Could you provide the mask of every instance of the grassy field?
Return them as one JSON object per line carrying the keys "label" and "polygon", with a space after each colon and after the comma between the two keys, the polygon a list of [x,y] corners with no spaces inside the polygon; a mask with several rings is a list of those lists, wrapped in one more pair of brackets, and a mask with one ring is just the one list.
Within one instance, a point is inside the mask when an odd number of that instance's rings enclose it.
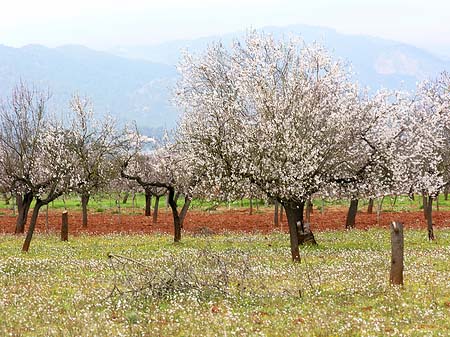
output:
{"label": "grassy field", "polygon": [[[141,214],[145,204],[145,197],[143,193],[136,193],[134,205],[130,194],[126,203],[123,203],[124,193],[120,195],[116,194],[97,194],[91,197],[88,207],[91,212],[111,212],[115,213],[119,211],[118,205],[120,208],[120,212]],[[374,202],[374,211],[375,213],[379,202],[383,211],[415,211],[423,209],[421,196],[416,195],[414,202],[406,196],[378,198]],[[250,199],[245,199],[239,200],[228,203],[194,199],[191,203],[191,209],[206,211],[217,208],[221,210],[230,208],[235,209],[250,208]],[[60,209],[81,210],[81,205],[79,196],[75,195],[69,195],[57,199],[49,205],[49,209]],[[326,209],[335,208],[344,209],[348,207],[350,201],[346,199],[332,200],[313,199],[313,203],[316,209],[323,207]],[[450,210],[450,200],[445,200],[444,195],[440,194],[438,203],[434,202],[433,207],[435,210],[439,207],[440,210]],[[262,210],[273,209],[273,205],[267,205],[264,200],[253,200],[253,205],[254,211]],[[0,216],[3,209],[11,209],[15,206],[12,198],[7,206],[4,199],[0,197]],[[357,208],[361,211],[367,210],[368,199],[361,199]],[[167,207],[165,195],[159,199],[159,208]],[[152,208],[155,204],[155,198],[152,198]],[[184,201],[181,197],[179,203],[181,206]],[[31,206],[34,207],[34,200]]]}
{"label": "grassy field", "polygon": [[[69,243],[60,242],[56,236],[38,235],[35,239],[29,254],[20,253],[22,238],[6,235],[0,236],[0,336],[387,336],[449,336],[450,329],[450,229],[439,230],[437,243],[427,243],[425,231],[408,230],[405,234],[405,288],[389,287],[388,278],[390,262],[389,232],[376,229],[368,231],[332,232],[317,233],[319,247],[302,247],[302,263],[296,265],[289,260],[288,236],[283,234],[255,235],[185,236],[180,244],[172,244],[170,235],[118,235],[73,237]],[[114,286],[126,293],[112,292]],[[115,254],[113,259],[106,258],[108,253]]]}

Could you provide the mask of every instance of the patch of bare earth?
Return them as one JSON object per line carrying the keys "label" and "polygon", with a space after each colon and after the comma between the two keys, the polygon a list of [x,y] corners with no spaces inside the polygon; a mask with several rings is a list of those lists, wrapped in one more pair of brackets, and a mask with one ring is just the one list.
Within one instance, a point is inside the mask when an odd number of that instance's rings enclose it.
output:
{"label": "patch of bare earth", "polygon": [[[270,210],[260,211],[250,215],[247,209],[214,212],[192,211],[188,212],[184,225],[184,230],[189,233],[200,234],[210,234],[228,232],[253,232],[268,233],[274,230],[288,232],[286,217],[277,228],[273,223],[273,214]],[[134,214],[113,214],[109,212],[95,213],[89,213],[89,228],[83,228],[81,221],[81,211],[69,211],[69,233],[73,235],[84,233],[89,234],[128,233],[151,233],[155,232],[172,233],[173,229],[171,213],[165,210],[159,213],[157,224],[152,223],[152,218]],[[378,223],[376,214],[370,214],[359,212],[356,219],[356,228],[365,230],[374,227],[389,228],[390,221],[400,221],[404,223],[406,228],[426,228],[423,212],[383,212]],[[340,210],[329,210],[322,214],[315,210],[311,216],[311,227],[313,231],[338,230],[344,230],[346,214],[346,209]],[[14,233],[15,217],[10,210],[2,210],[3,215],[0,216],[0,233]],[[60,232],[62,210],[50,210],[48,218],[48,232]],[[435,211],[432,216],[436,228],[450,227],[450,211]],[[36,229],[37,233],[47,231],[45,210],[39,217]]]}

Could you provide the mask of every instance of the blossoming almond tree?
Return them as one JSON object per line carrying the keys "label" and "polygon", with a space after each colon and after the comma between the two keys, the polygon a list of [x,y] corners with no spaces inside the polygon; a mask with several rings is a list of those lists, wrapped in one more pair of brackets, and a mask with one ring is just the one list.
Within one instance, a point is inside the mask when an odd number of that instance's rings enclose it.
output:
{"label": "blossoming almond tree", "polygon": [[[143,187],[146,192],[162,195],[162,190],[166,190],[168,194],[168,202],[172,212],[174,227],[174,242],[181,241],[181,231],[184,219],[188,210],[195,188],[198,179],[198,175],[193,174],[191,167],[187,166],[183,156],[182,157],[173,144],[166,144],[168,145],[158,146],[144,154],[139,146],[136,151],[124,160],[121,172],[121,176],[125,178],[136,182]],[[184,205],[180,211],[178,206],[176,193],[182,193],[185,197]]]}
{"label": "blossoming almond tree", "polygon": [[15,194],[18,211],[15,230],[15,234],[24,233],[29,210],[34,196],[33,191],[23,181],[30,180],[32,175],[38,170],[40,165],[38,155],[41,151],[40,143],[45,128],[46,106],[50,96],[48,93],[30,88],[25,83],[21,83],[13,89],[11,95],[3,101],[0,107],[0,167],[3,186]]}
{"label": "blossoming almond tree", "polygon": [[72,153],[68,149],[68,132],[61,124],[56,121],[52,120],[52,122],[46,121],[45,125],[37,141],[39,152],[35,153],[38,166],[26,176],[17,177],[17,181],[21,184],[26,191],[30,191],[35,199],[35,203],[30,223],[22,249],[23,251],[28,252],[29,248],[37,221],[40,208],[48,204],[71,189],[79,183],[79,178],[76,173],[77,168],[75,164],[76,162]]}
{"label": "blossoming almond tree", "polygon": [[290,233],[291,252],[293,260],[300,261],[298,245],[307,240],[314,241],[313,234],[304,227],[303,211],[306,200],[327,185],[337,183],[350,174],[346,163],[351,162],[359,155],[352,145],[361,132],[361,124],[354,121],[359,120],[358,91],[342,63],[331,58],[327,51],[317,44],[307,45],[295,40],[277,42],[270,36],[250,33],[244,43],[235,42],[230,51],[219,43],[211,45],[203,55],[198,56],[186,55],[179,68],[181,76],[177,89],[176,100],[185,113],[180,124],[179,143],[184,145],[183,153],[197,169],[206,173],[200,184],[208,191],[232,191],[244,182],[248,182],[257,187],[269,197],[282,203],[286,211]]}
{"label": "blossoming almond tree", "polygon": [[419,84],[416,93],[416,97],[412,105],[411,116],[416,120],[415,131],[416,148],[410,151],[409,157],[415,165],[409,165],[412,172],[410,176],[413,183],[413,188],[415,192],[422,193],[424,197],[424,211],[427,222],[428,234],[429,240],[434,240],[433,223],[432,218],[432,202],[438,195],[449,183],[448,179],[450,163],[450,75],[444,71],[438,78],[432,81],[425,81]]}
{"label": "blossoming almond tree", "polygon": [[70,103],[72,111],[71,121],[68,136],[70,139],[68,150],[73,154],[76,161],[77,173],[79,183],[72,189],[81,196],[82,216],[82,221],[83,227],[87,227],[88,223],[88,215],[87,208],[90,196],[94,193],[107,186],[108,182],[115,177],[120,175],[119,157],[130,145],[125,131],[120,132],[112,118],[106,117],[100,121],[95,119],[91,102],[76,95],[74,95]]}

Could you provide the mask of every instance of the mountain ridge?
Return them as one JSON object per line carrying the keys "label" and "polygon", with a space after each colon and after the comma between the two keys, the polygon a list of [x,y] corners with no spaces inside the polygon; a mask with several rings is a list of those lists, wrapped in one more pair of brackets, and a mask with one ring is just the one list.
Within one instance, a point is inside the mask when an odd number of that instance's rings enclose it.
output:
{"label": "mountain ridge", "polygon": [[[68,101],[74,92],[91,97],[94,104],[95,111],[100,114],[110,113],[122,122],[136,120],[139,126],[150,133],[163,127],[174,128],[179,114],[170,102],[171,92],[177,78],[176,65],[180,58],[182,48],[194,53],[201,53],[208,44],[219,39],[226,44],[230,44],[233,39],[242,39],[247,31],[242,31],[218,36],[207,36],[197,39],[168,41],[161,44],[130,47],[118,47],[113,50],[105,51],[96,50],[80,45],[69,44],[51,48],[36,44],[31,44],[18,48],[0,45],[0,96],[8,95],[13,86],[22,80],[38,87],[48,88],[52,91],[54,108],[61,110],[68,109]],[[382,87],[395,88],[414,89],[417,81],[434,77],[444,70],[450,71],[450,62],[426,50],[400,42],[371,36],[342,34],[331,28],[302,25],[291,25],[283,27],[272,26],[257,30],[272,34],[276,38],[292,35],[300,35],[307,43],[318,39],[336,56],[349,61],[356,73],[355,78],[358,82],[375,90]]]}

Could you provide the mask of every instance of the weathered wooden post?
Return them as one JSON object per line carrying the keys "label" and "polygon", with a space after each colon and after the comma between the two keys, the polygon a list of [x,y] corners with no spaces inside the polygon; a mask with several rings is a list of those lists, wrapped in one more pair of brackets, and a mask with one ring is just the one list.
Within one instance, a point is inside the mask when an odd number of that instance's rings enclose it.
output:
{"label": "weathered wooden post", "polygon": [[403,228],[403,224],[399,222],[392,222],[390,228],[391,226],[391,260],[390,283],[393,285],[403,285],[403,271],[404,267],[403,263],[404,257],[404,243]]}
{"label": "weathered wooden post", "polygon": [[68,212],[66,209],[65,211],[63,211],[62,216],[61,235],[61,241],[68,241]]}

